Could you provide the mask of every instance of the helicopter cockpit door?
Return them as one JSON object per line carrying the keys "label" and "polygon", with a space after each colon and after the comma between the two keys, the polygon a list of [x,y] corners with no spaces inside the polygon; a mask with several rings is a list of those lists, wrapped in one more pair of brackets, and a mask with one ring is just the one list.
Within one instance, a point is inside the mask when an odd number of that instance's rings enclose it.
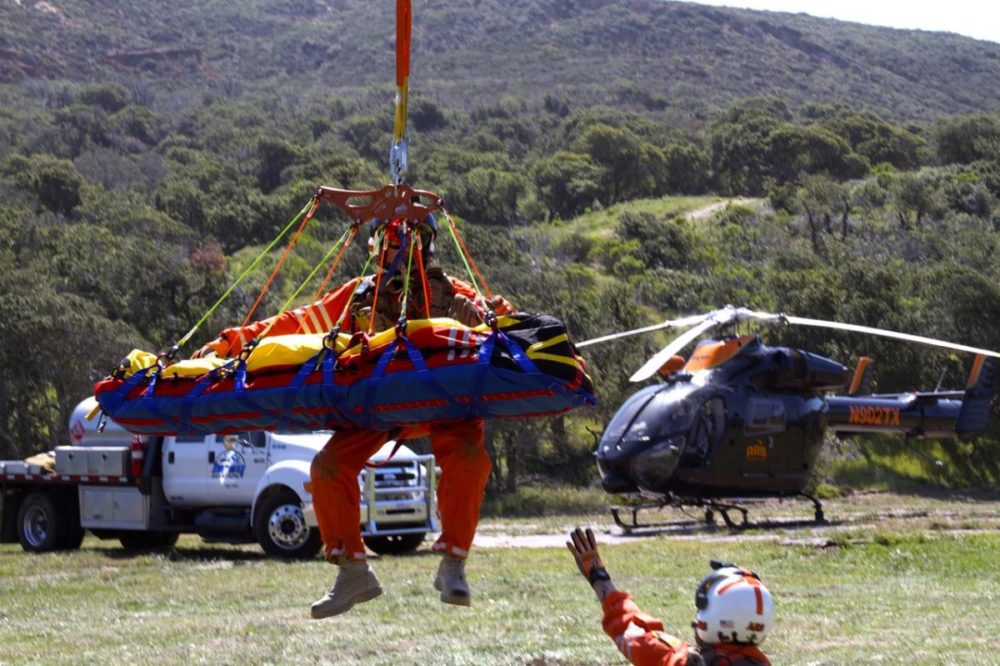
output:
{"label": "helicopter cockpit door", "polygon": [[782,439],[786,429],[786,417],[784,401],[774,398],[758,397],[750,399],[744,432],[747,436],[742,459],[741,470],[744,475],[751,476],[772,474],[776,465],[779,469],[784,466],[785,461],[777,459],[781,454],[775,444],[776,440]]}
{"label": "helicopter cockpit door", "polygon": [[722,438],[725,428],[725,414],[723,400],[716,396],[704,402],[698,409],[692,425],[688,432],[686,444],[679,465],[683,468],[694,469],[702,467],[710,461]]}

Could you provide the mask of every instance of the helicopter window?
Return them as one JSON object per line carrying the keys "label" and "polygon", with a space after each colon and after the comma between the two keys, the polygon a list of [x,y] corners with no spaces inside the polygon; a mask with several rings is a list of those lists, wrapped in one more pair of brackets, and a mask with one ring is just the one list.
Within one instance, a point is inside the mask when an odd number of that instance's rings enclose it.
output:
{"label": "helicopter window", "polygon": [[665,390],[659,389],[654,393],[642,391],[631,398],[622,406],[607,428],[602,438],[602,446],[614,445],[623,446],[657,440],[673,435],[685,433],[690,427],[697,413],[698,403],[690,398],[693,388],[688,386],[684,386]]}
{"label": "helicopter window", "polygon": [[714,398],[707,401],[698,408],[696,417],[688,435],[688,438],[680,464],[689,468],[702,466],[709,458],[712,450],[721,437],[725,424],[724,406],[721,399]]}
{"label": "helicopter window", "polygon": [[615,444],[619,443],[625,434],[633,420],[641,409],[641,405],[650,399],[649,393],[645,392],[640,392],[629,398],[622,406],[607,427],[601,441],[611,444]]}
{"label": "helicopter window", "polygon": [[779,400],[754,399],[750,402],[747,421],[744,430],[747,435],[761,435],[785,431],[785,416],[784,403]]}

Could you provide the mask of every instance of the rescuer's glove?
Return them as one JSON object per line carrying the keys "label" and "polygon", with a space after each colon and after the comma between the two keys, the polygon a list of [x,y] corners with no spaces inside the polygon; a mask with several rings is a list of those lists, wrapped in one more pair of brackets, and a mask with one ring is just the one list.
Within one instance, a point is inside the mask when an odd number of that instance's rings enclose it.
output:
{"label": "rescuer's glove", "polygon": [[483,316],[479,309],[474,302],[465,296],[456,293],[449,308],[448,316],[454,319],[465,326],[473,327],[477,326],[483,322]]}
{"label": "rescuer's glove", "polygon": [[222,356],[228,347],[227,341],[220,337],[206,344],[192,354],[191,358],[196,359],[212,356]]}
{"label": "rescuer's glove", "polygon": [[516,309],[509,301],[502,296],[496,295],[490,300],[489,304],[494,313],[501,316],[515,313]]}
{"label": "rescuer's glove", "polygon": [[580,572],[592,586],[595,582],[611,580],[599,556],[596,539],[592,529],[588,528],[585,531],[578,527],[570,533],[571,541],[567,541],[567,547],[573,555]]}

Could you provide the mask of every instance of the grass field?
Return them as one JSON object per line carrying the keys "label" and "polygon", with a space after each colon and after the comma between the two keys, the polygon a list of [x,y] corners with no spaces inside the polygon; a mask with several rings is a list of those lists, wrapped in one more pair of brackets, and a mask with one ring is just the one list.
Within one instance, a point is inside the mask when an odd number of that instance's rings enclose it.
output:
{"label": "grass field", "polygon": [[[622,536],[605,515],[514,520],[484,520],[480,533],[492,547],[475,548],[468,567],[475,603],[470,609],[441,605],[431,585],[438,559],[425,548],[412,556],[376,559],[373,563],[387,593],[339,618],[311,621],[307,607],[332,581],[336,569],[319,561],[289,563],[268,559],[255,546],[213,546],[186,535],[169,554],[126,556],[114,542],[87,537],[80,552],[29,556],[16,545],[0,545],[0,663],[287,664],[312,663],[439,664],[622,664],[622,659],[600,631],[598,604],[576,571],[558,536],[575,523],[594,524],[604,541],[603,556],[616,582],[682,637],[689,637],[694,588],[711,557],[732,560],[757,569],[775,595],[779,623],[766,644],[775,664],[1000,664],[997,642],[1000,635],[999,502],[940,500],[879,494],[831,501],[826,509],[836,526],[823,529],[753,530],[737,534],[721,529],[681,528],[639,537]],[[782,505],[763,509],[780,514],[788,509]]]}

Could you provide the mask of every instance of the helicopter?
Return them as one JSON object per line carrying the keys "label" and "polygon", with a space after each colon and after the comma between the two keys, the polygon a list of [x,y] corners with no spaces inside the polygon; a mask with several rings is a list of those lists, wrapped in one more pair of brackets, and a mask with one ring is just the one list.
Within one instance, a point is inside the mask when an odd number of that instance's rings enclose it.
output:
{"label": "helicopter", "polygon": [[[641,508],[705,507],[705,521],[711,525],[717,512],[729,528],[751,527],[747,509],[735,501],[742,498],[801,497],[814,503],[814,523],[826,523],[821,501],[808,491],[827,430],[840,434],[892,433],[915,439],[972,438],[986,429],[995,388],[999,353],[929,338],[875,328],[726,306],[722,309],[579,343],[581,347],[628,335],[665,328],[688,328],[632,375],[632,382],[643,382],[659,372],[663,381],[637,390],[619,408],[598,439],[596,457],[603,488],[608,493],[645,503],[611,508],[615,521],[627,530],[654,525],[640,525],[636,517]],[[853,373],[841,363],[806,350],[766,346],[759,335],[734,335],[736,323],[746,320],[775,324],[809,326],[871,334],[977,354],[964,391],[936,391],[870,395],[871,358],[861,357]],[[676,354],[710,330],[723,335],[700,341],[686,361]],[[621,517],[624,509],[632,511],[631,520]],[[739,511],[739,523],[730,516],[730,511]]]}

